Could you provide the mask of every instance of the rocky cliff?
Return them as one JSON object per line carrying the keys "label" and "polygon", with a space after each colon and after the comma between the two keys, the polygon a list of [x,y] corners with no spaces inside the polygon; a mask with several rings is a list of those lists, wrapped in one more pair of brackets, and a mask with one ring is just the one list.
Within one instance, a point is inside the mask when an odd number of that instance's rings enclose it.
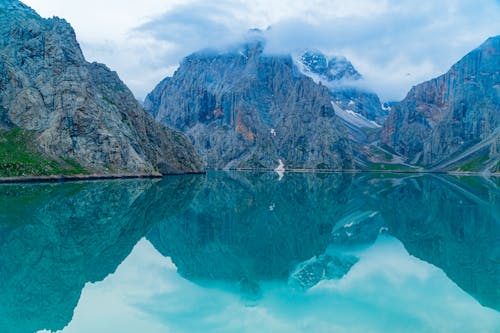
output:
{"label": "rocky cliff", "polygon": [[21,128],[31,135],[33,139],[28,146],[54,161],[77,163],[89,172],[108,173],[172,173],[201,171],[201,165],[191,144],[183,135],[156,123],[143,109],[116,74],[103,65],[86,61],[81,51],[73,30],[67,22],[59,18],[43,19],[30,8],[15,0],[1,0],[0,5],[0,131],[4,132],[16,128]]}
{"label": "rocky cliff", "polygon": [[342,125],[335,115],[328,89],[318,84],[298,71],[291,56],[272,56],[263,54],[264,42],[257,39],[229,52],[203,51],[187,56],[173,76],[162,81],[145,100],[145,108],[158,120],[188,134],[208,167],[218,169],[243,168],[276,168],[281,160],[289,168],[350,169],[353,165],[351,147]]}
{"label": "rocky cliff", "polygon": [[384,126],[382,139],[386,144],[404,157],[408,162],[430,168],[469,171],[478,171],[485,170],[498,171],[500,155],[497,147],[500,143],[500,35],[489,39],[478,48],[468,54],[453,66],[447,74],[413,87],[404,100],[393,108]]}
{"label": "rocky cliff", "polygon": [[337,56],[329,58],[319,51],[307,51],[298,56],[294,56],[295,64],[303,74],[313,79],[316,83],[326,86],[329,91],[332,105],[339,120],[347,130],[347,136],[351,143],[356,167],[360,169],[369,170],[376,168],[381,163],[391,162],[392,158],[386,158],[387,154],[378,147],[376,143],[379,139],[382,125],[387,116],[387,108],[383,107],[377,95],[364,89],[362,85],[362,76],[345,57]]}

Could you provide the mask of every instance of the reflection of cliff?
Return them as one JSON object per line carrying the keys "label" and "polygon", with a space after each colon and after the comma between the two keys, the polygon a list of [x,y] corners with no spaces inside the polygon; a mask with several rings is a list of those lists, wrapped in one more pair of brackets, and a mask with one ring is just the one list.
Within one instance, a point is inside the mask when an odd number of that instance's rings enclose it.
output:
{"label": "reflection of cliff", "polygon": [[325,175],[299,174],[287,174],[280,183],[276,174],[236,173],[210,173],[206,182],[189,207],[182,215],[166,220],[151,231],[148,237],[156,248],[166,256],[171,256],[179,271],[185,278],[197,280],[219,279],[236,281],[286,279],[295,264],[323,253],[330,242],[332,229],[336,221],[344,214],[345,204],[349,199],[350,184],[353,176],[336,174]]}
{"label": "reflection of cliff", "polygon": [[258,293],[256,282],[264,280],[285,280],[292,278],[294,284],[307,288],[322,278],[341,278],[356,262],[356,258],[343,257],[340,251],[338,257],[324,257],[325,249],[330,245],[345,248],[362,244],[371,244],[383,229],[402,241],[410,254],[439,267],[460,287],[486,306],[499,309],[500,261],[500,196],[498,188],[479,178],[456,179],[451,177],[385,175],[305,174],[287,174],[280,183],[275,174],[233,173],[209,173],[207,180],[190,205],[183,213],[164,220],[152,229],[147,237],[164,256],[170,256],[183,276],[194,281],[212,280],[241,281],[243,289],[249,288]]}
{"label": "reflection of cliff", "polygon": [[70,321],[85,283],[99,281],[114,271],[130,252],[134,246],[160,218],[179,210],[189,201],[196,176],[166,178],[161,182],[146,180],[44,185],[23,185],[1,186],[0,194],[0,332],[30,333],[42,329],[58,330],[66,326]]}
{"label": "reflection of cliff", "polygon": [[389,232],[402,241],[409,253],[440,268],[462,289],[474,297],[483,305],[500,310],[500,192],[495,185],[490,185],[486,180],[475,177],[465,177],[460,183],[456,178],[446,177],[420,177],[413,179],[404,179],[400,185],[386,192],[386,197],[380,200],[384,218],[389,228]]}

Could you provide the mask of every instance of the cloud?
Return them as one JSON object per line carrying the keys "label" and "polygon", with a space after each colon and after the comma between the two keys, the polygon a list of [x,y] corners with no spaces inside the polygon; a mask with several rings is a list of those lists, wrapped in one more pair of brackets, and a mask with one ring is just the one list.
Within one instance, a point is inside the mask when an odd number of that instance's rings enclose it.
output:
{"label": "cloud", "polygon": [[141,100],[164,76],[171,74],[182,58],[197,50],[208,47],[221,47],[242,39],[248,29],[273,27],[265,34],[268,40],[267,53],[281,53],[312,48],[322,50],[329,55],[345,55],[364,77],[368,86],[385,100],[400,100],[413,85],[446,72],[450,66],[468,52],[482,43],[487,37],[500,34],[500,2],[493,0],[480,0],[472,2],[467,0],[423,1],[397,0],[367,1],[328,0],[292,1],[265,0],[179,1],[144,0],[138,3],[126,3],[115,0],[106,2],[91,0],[91,5],[82,1],[44,0],[28,0],[27,3],[47,16],[55,14],[65,17],[74,25],[85,54],[89,59],[104,62],[117,71]]}
{"label": "cloud", "polygon": [[153,37],[156,42],[162,43],[166,42],[172,47],[167,51],[167,56],[171,58],[173,56],[178,60],[193,52],[206,48],[221,48],[228,44],[237,42],[242,39],[247,28],[245,24],[240,24],[236,18],[243,11],[245,7],[235,7],[231,2],[225,1],[218,1],[217,3],[211,4],[205,2],[195,5],[184,5],[167,12],[152,20],[136,28],[133,32],[137,38],[142,38]]}

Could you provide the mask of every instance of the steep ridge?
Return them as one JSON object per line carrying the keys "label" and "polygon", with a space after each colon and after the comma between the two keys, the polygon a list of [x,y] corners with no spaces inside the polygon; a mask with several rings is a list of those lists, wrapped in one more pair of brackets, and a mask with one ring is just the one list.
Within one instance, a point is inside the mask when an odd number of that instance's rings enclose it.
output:
{"label": "steep ridge", "polygon": [[407,162],[420,165],[426,168],[445,170],[472,171],[499,171],[500,155],[498,149],[500,142],[500,35],[488,39],[485,43],[465,56],[444,75],[413,87],[404,100],[392,108],[383,130],[382,141],[396,152],[402,155]]}
{"label": "steep ridge", "polygon": [[[88,63],[84,58],[72,28],[65,20],[57,18],[43,19],[32,9],[16,0],[1,0],[0,5],[0,141],[5,141],[11,131],[21,129],[20,134],[24,138],[23,149],[33,151],[29,162],[18,160],[7,151],[0,151],[1,170],[12,170],[0,174],[20,176],[34,172],[41,175],[56,173],[54,165],[77,165],[86,172],[106,174],[127,173],[139,173],[144,174],[194,172],[201,171],[202,167],[193,147],[183,135],[156,123],[143,109],[117,75],[102,64]],[[25,168],[27,164],[35,164],[48,160],[44,168]]]}

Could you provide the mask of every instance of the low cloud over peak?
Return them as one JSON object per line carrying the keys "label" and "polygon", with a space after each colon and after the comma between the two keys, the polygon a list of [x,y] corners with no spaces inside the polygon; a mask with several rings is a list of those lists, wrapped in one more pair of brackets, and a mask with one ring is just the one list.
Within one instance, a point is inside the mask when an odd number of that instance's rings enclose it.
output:
{"label": "low cloud over peak", "polygon": [[[266,53],[288,53],[308,49],[320,50],[328,55],[345,55],[363,76],[368,87],[379,94],[382,100],[398,100],[403,98],[411,86],[446,72],[452,64],[489,37],[500,33],[500,3],[494,0],[480,0],[473,2],[465,0],[432,1],[388,0],[376,2],[365,0],[358,1],[334,0],[294,1],[256,0],[251,2],[240,0],[202,1],[172,1],[166,6],[163,1],[143,0],[143,10],[134,9],[137,13],[136,20],[125,9],[117,12],[129,14],[122,16],[113,15],[113,6],[132,6],[113,0],[109,2],[109,7],[102,7],[102,11],[109,11],[107,25],[114,25],[113,20],[119,20],[123,31],[108,30],[103,20],[102,27],[96,26],[101,21],[96,21],[89,12],[86,19],[86,11],[79,9],[79,0],[69,3],[62,0],[31,0],[25,2],[44,14],[63,16],[74,24],[85,54],[91,60],[104,62],[117,71],[139,98],[143,98],[165,75],[171,74],[183,57],[200,49],[209,48],[220,48],[243,40],[249,28],[259,28],[264,30],[266,41]],[[46,8],[60,8],[52,13]],[[69,8],[75,8],[74,14]]]}

